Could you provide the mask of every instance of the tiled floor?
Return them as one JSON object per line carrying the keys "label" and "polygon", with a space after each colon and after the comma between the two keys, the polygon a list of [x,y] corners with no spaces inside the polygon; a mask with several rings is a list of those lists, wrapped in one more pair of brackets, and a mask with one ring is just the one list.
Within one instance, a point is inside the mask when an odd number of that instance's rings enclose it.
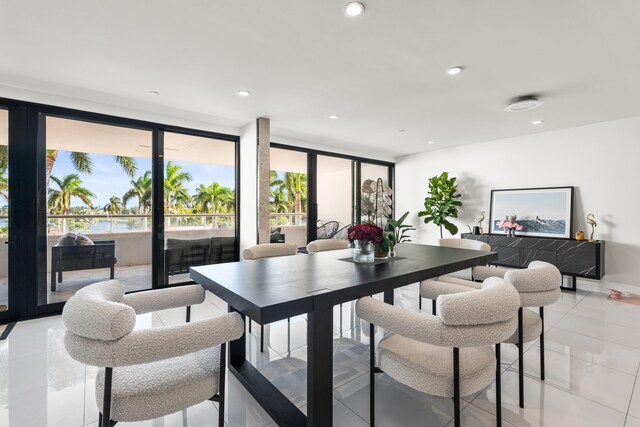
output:
{"label": "tiled floor", "polygon": [[[563,293],[561,301],[546,310],[546,382],[539,381],[539,347],[537,342],[527,346],[525,356],[525,379],[526,409],[517,406],[517,353],[514,346],[503,345],[503,414],[505,426],[640,427],[640,383],[637,379],[640,362],[640,307],[607,300],[605,295],[585,292]],[[0,427],[97,426],[97,410],[94,398],[95,369],[76,362],[67,355],[63,343],[64,328],[60,316],[17,323],[7,340],[0,342]],[[369,327],[355,317],[351,303],[342,307],[342,328],[338,306],[334,314],[334,422],[336,426],[368,426],[369,391],[368,366]],[[265,337],[267,345],[264,353],[259,352],[258,328],[254,326],[247,345],[247,355],[263,374],[269,378],[302,410],[306,411],[306,321],[304,317],[291,318],[290,335],[285,320],[266,327]],[[452,426],[453,407],[450,399],[436,398],[416,392],[379,373],[377,377],[377,426]],[[272,420],[234,378],[229,376],[226,418],[228,426],[275,426]],[[119,423],[123,426],[217,426],[217,404],[205,402],[187,410],[156,420],[138,423]],[[495,390],[492,384],[485,390],[463,399],[463,426],[487,426],[495,423]],[[184,321],[184,310],[169,310],[138,317],[138,327],[142,328],[176,324]],[[209,293],[205,303],[193,309],[193,320],[215,316],[227,311],[225,304]],[[413,285],[396,291],[396,304],[417,311],[417,287]],[[430,310],[429,300],[423,306]]]}

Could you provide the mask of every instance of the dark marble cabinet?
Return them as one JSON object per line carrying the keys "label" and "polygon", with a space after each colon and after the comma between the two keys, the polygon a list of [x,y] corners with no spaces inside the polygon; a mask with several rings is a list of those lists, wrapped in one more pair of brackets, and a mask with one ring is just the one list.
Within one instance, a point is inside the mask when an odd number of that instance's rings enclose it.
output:
{"label": "dark marble cabinet", "polygon": [[468,233],[463,233],[462,238],[482,241],[491,245],[492,251],[497,252],[499,256],[498,260],[491,264],[500,266],[522,268],[526,267],[531,261],[538,260],[548,262],[557,266],[563,275],[571,277],[574,291],[576,277],[586,278],[599,280],[605,275],[605,241],[590,242],[567,239],[541,238],[537,237],[509,237],[502,235],[476,235]]}

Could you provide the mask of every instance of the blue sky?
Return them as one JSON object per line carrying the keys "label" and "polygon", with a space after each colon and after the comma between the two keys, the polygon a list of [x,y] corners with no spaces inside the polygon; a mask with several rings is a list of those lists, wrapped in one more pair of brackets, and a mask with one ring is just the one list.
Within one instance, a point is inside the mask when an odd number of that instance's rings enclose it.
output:
{"label": "blue sky", "polygon": [[[110,155],[90,154],[92,161],[92,175],[79,173],[75,170],[70,160],[69,152],[60,150],[52,171],[52,175],[61,179],[65,174],[78,173],[83,181],[83,186],[95,193],[96,197],[93,202],[94,207],[99,208],[107,204],[111,196],[116,196],[122,198],[123,194],[131,188],[130,179],[115,161],[114,156]],[[192,196],[196,193],[195,189],[201,184],[210,185],[215,181],[226,187],[235,188],[234,168],[230,166],[197,163],[179,162],[173,162],[183,166],[184,170],[190,172],[193,179],[185,184]],[[136,177],[141,176],[147,170],[151,170],[151,159],[145,158],[136,158],[138,169]],[[84,205],[75,197],[72,201],[72,207]],[[137,206],[137,201],[133,201],[129,206]],[[52,182],[51,187],[56,188],[56,184]]]}
{"label": "blue sky", "polygon": [[567,195],[565,192],[552,190],[548,191],[541,191],[537,192],[532,191],[525,193],[520,193],[498,192],[494,194],[495,200],[493,218],[497,220],[502,220],[508,215],[517,215],[518,219],[534,219],[538,215],[541,219],[552,220],[561,220],[565,219],[565,214],[568,204]]}

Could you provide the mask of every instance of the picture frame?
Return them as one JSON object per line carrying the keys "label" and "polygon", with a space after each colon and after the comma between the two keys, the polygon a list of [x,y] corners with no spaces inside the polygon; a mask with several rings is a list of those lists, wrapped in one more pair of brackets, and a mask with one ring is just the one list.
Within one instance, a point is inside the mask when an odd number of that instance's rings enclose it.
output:
{"label": "picture frame", "polygon": [[[559,238],[571,239],[572,231],[574,186],[553,187],[491,190],[489,234],[494,234]],[[517,217],[515,224],[509,221],[508,217],[513,215]]]}

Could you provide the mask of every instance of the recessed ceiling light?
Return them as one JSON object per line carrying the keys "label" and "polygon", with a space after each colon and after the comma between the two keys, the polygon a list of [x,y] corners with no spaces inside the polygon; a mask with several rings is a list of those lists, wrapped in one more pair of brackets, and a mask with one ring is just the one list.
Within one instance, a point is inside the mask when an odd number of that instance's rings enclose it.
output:
{"label": "recessed ceiling light", "polygon": [[403,133],[407,131],[405,129],[401,129],[400,128],[399,132]]}
{"label": "recessed ceiling light", "polygon": [[359,15],[364,12],[365,8],[364,4],[360,2],[350,2],[345,5],[344,12],[347,16],[354,17]]}
{"label": "recessed ceiling light", "polygon": [[535,120],[531,122],[534,125],[539,125],[543,123],[545,121],[541,120]]}
{"label": "recessed ceiling light", "polygon": [[150,95],[155,96],[159,95],[159,92],[157,91],[149,91],[149,93]]}
{"label": "recessed ceiling light", "polygon": [[430,145],[435,143],[435,141],[431,140],[427,142],[429,145],[430,143]]}
{"label": "recessed ceiling light", "polygon": [[246,90],[239,90],[238,93],[238,95],[243,97],[247,97],[251,95],[251,92]]}
{"label": "recessed ceiling light", "polygon": [[329,115],[328,118],[334,120],[339,118],[339,116],[334,114],[333,115]]}
{"label": "recessed ceiling light", "polygon": [[446,72],[450,75],[456,75],[462,72],[463,71],[463,67],[459,66],[456,66],[451,68]]}
{"label": "recessed ceiling light", "polygon": [[513,99],[505,108],[504,106],[504,111],[511,112],[518,112],[530,110],[540,106],[543,102],[532,96],[524,96]]}

